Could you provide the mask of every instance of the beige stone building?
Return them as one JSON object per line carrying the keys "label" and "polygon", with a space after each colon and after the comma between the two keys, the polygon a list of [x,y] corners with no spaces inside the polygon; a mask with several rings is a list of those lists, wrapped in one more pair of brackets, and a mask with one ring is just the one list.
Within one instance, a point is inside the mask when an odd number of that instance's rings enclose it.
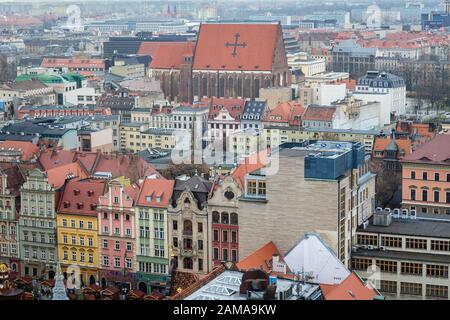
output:
{"label": "beige stone building", "polygon": [[176,144],[176,137],[173,129],[163,129],[149,128],[148,124],[134,123],[122,123],[120,126],[120,148],[122,151],[135,153],[150,148],[158,148],[166,150],[170,150],[174,148]]}
{"label": "beige stone building", "polygon": [[352,251],[352,269],[362,277],[367,278],[376,275],[377,288],[389,299],[443,299],[448,300],[448,288],[450,284],[448,271],[450,266],[450,219],[438,219],[431,214],[417,214],[413,211],[395,209],[393,212],[383,211],[374,213],[373,218],[364,225],[357,228],[357,242]]}
{"label": "beige stone building", "polygon": [[233,176],[238,180],[244,193],[239,202],[239,257],[242,259],[269,241],[273,241],[283,254],[306,232],[317,232],[335,252],[341,261],[348,265],[352,245],[356,242],[356,228],[371,216],[375,193],[375,177],[368,169],[369,156],[364,156],[364,147],[357,143],[320,141],[307,146],[282,149],[278,152],[272,151],[270,167],[243,163],[233,172]]}
{"label": "beige stone building", "polygon": [[168,209],[168,230],[169,248],[171,256],[175,263],[177,270],[182,271],[191,272],[203,275],[208,273],[210,269],[210,256],[208,242],[209,229],[208,228],[208,213],[206,207],[208,196],[213,184],[197,176],[187,179],[176,179],[173,191],[172,200],[172,204]]}

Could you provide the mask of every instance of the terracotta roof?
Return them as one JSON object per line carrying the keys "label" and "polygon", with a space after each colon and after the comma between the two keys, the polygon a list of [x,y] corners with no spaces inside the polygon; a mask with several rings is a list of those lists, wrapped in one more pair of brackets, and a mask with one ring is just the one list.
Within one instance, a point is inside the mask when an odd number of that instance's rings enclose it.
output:
{"label": "terracotta roof", "polygon": [[192,42],[166,42],[168,43],[161,44],[152,58],[150,65],[151,69],[180,69],[182,64],[184,64],[184,56],[193,56],[195,44]]}
{"label": "terracotta roof", "polygon": [[98,215],[96,209],[100,196],[104,194],[106,180],[88,179],[83,180],[71,180],[66,183],[59,207],[59,213],[67,214],[84,215],[95,217]]}
{"label": "terracotta roof", "polygon": [[403,159],[404,162],[426,163],[435,164],[439,164],[443,165],[450,166],[450,135],[446,134],[439,134],[441,135],[436,135],[433,139],[421,145],[412,153]]}
{"label": "terracotta roof", "polygon": [[[280,24],[253,24],[228,23],[212,24],[201,24],[199,31],[197,43],[194,58],[193,69],[200,70],[272,70],[273,59],[277,42],[277,36],[282,33]],[[234,45],[236,39],[238,44],[242,44],[242,47],[236,47],[235,56],[233,53],[235,48]]]}
{"label": "terracotta roof", "polygon": [[245,101],[244,99],[234,98],[205,98],[200,101],[210,108],[208,117],[211,121],[218,116],[220,111],[222,108],[227,110],[231,117],[236,120],[240,120],[244,111],[244,107]]}
{"label": "terracotta roof", "polygon": [[44,149],[41,153],[38,159],[39,162],[45,171],[59,166],[68,164],[73,162],[75,153],[74,151],[68,151],[61,148],[52,148],[50,149]]}
{"label": "terracotta roof", "polygon": [[[398,159],[402,159],[404,157],[408,155],[412,152],[412,144],[410,139],[392,139],[389,137],[376,137],[375,140],[373,150],[373,156],[375,157],[379,157],[375,155],[377,151],[384,151],[390,148],[387,147],[392,147],[392,144],[395,143],[396,147],[399,152],[398,155]],[[402,152],[403,150],[403,154],[402,156]],[[384,159],[384,154],[383,157]]]}
{"label": "terracotta roof", "polygon": [[3,151],[9,150],[14,151],[21,151],[22,153],[20,160],[25,161],[29,161],[37,155],[39,151],[39,147],[34,144],[30,142],[22,141],[17,141],[5,140],[7,141],[0,142],[0,152]]}
{"label": "terracotta roof", "polygon": [[324,286],[320,284],[325,300],[372,300],[379,295],[375,290],[365,285],[362,281],[356,274],[352,273],[343,281],[338,285]]}
{"label": "terracotta roof", "polygon": [[327,121],[329,122],[333,120],[333,116],[337,108],[333,107],[321,106],[313,105],[309,105],[311,106],[308,106],[304,114],[302,119],[304,120],[315,121]]}
{"label": "terracotta roof", "polygon": [[53,188],[58,189],[64,185],[66,179],[70,176],[76,177],[80,179],[84,179],[88,176],[78,162],[75,162],[67,164],[61,166],[55,167],[46,171],[48,179],[49,184],[53,186]]}
{"label": "terracotta roof", "polygon": [[[169,42],[158,41],[152,41],[150,42],[142,42],[138,50],[137,54],[140,55],[149,55],[153,58],[161,45],[167,44]],[[170,42],[172,44],[183,44],[186,42],[182,42],[178,41],[179,42]]]}
{"label": "terracotta roof", "polygon": [[75,58],[69,57],[71,58],[44,58],[41,64],[42,67],[49,68],[61,67],[74,68],[95,68],[104,69],[105,65],[104,60],[102,59],[78,58]]}
{"label": "terracotta roof", "polygon": [[46,85],[42,82],[36,79],[30,79],[32,80],[20,81],[22,82],[17,82],[6,84],[4,86],[5,88],[18,91],[24,91],[40,89],[47,88],[47,85]]}
{"label": "terracotta roof", "polygon": [[252,269],[261,269],[269,273],[272,269],[272,259],[273,255],[279,255],[281,260],[281,255],[278,249],[274,243],[271,241],[255,251],[249,255],[244,259],[240,261],[236,264],[237,268],[244,271]]}
{"label": "terracotta roof", "polygon": [[174,181],[172,180],[147,178],[144,181],[140,189],[141,190],[137,201],[137,205],[141,206],[160,207],[166,207],[169,205],[173,190],[174,185]]}
{"label": "terracotta roof", "polygon": [[136,202],[138,198],[140,191],[140,187],[138,184],[134,184],[134,183],[124,188],[124,192],[132,198],[134,202]]}
{"label": "terracotta roof", "polygon": [[243,191],[244,189],[245,176],[250,173],[256,170],[260,169],[264,167],[268,164],[268,157],[270,153],[270,149],[266,149],[245,158],[243,162],[238,165],[232,173],[232,176],[238,184]]}
{"label": "terracotta roof", "polygon": [[293,101],[285,102],[279,104],[273,109],[268,112],[267,113],[264,118],[264,121],[271,122],[279,122],[286,123],[293,126],[300,124],[300,120],[305,112],[305,108],[299,102]]}

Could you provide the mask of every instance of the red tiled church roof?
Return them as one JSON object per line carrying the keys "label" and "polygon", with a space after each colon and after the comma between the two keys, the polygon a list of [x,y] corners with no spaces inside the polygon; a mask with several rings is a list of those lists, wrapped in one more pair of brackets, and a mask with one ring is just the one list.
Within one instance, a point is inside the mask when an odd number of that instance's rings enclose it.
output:
{"label": "red tiled church roof", "polygon": [[164,43],[159,46],[153,56],[150,66],[153,69],[180,69],[182,64],[184,64],[184,60],[185,56],[193,56],[195,44],[192,42],[167,42],[169,43]]}
{"label": "red tiled church roof", "polygon": [[[279,24],[247,24],[232,23],[228,24],[201,24],[196,45],[193,69],[200,70],[237,70],[272,71],[272,64],[278,37],[281,28]],[[233,55],[235,41],[242,46],[236,47],[235,55]]]}

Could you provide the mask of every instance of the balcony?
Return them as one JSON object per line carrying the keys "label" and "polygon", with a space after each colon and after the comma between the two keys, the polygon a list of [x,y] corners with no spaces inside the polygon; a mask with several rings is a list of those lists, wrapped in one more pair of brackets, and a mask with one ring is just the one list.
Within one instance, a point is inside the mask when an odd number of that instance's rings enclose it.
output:
{"label": "balcony", "polygon": [[183,236],[192,236],[193,234],[192,230],[183,230]]}

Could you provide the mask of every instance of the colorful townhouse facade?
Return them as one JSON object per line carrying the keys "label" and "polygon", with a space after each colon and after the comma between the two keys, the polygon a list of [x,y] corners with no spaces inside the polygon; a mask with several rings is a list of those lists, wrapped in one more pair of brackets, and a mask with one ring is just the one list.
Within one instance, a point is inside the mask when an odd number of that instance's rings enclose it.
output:
{"label": "colorful townhouse facade", "polygon": [[16,196],[11,185],[12,183],[10,173],[8,169],[4,170],[0,169],[0,209],[1,207],[0,216],[0,264],[5,264],[10,267],[13,276],[18,276],[20,268],[19,251],[18,220],[18,214],[17,209]]}
{"label": "colorful townhouse facade", "polygon": [[136,261],[137,267],[136,278],[138,289],[146,293],[150,293],[156,291],[164,292],[170,281],[169,274],[170,257],[169,253],[168,240],[170,235],[168,229],[168,209],[173,190],[174,181],[161,178],[146,178],[140,187],[139,195],[136,204]]}
{"label": "colorful townhouse facade", "polygon": [[50,183],[46,173],[36,168],[27,173],[26,180],[22,186],[21,191],[21,204],[19,217],[20,243],[21,275],[50,279],[55,277],[57,257],[56,228],[56,191]]}
{"label": "colorful townhouse facade", "polygon": [[120,288],[127,292],[131,289],[136,287],[136,277],[135,273],[136,267],[135,249],[136,229],[134,199],[126,191],[123,185],[117,180],[112,180],[107,183],[107,190],[105,194],[100,196],[98,201],[99,205],[97,208],[98,218],[99,276],[100,282],[102,287],[110,286]]}
{"label": "colorful townhouse facade", "polygon": [[421,145],[412,153],[403,159],[402,164],[402,207],[410,210],[414,210],[418,213],[443,214],[450,214],[450,135],[446,134],[436,135],[432,140]]}
{"label": "colorful townhouse facade", "polygon": [[88,178],[81,180],[71,180],[66,183],[60,202],[57,217],[57,228],[58,256],[61,263],[62,271],[66,278],[71,277],[72,283],[78,287],[98,283],[99,256],[98,251],[98,214],[97,209],[99,197],[104,194],[106,180]]}

